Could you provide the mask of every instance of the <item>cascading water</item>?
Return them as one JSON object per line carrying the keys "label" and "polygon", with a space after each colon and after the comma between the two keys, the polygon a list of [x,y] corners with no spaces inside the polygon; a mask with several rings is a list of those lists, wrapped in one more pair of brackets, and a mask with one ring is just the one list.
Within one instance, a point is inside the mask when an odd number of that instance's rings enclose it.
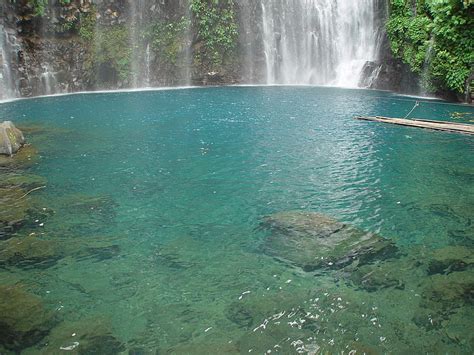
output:
{"label": "cascading water", "polygon": [[[194,60],[194,50],[199,51],[199,41],[190,11],[189,0],[164,1],[160,0],[137,0],[113,1],[93,0],[90,7],[82,0],[67,10],[76,17],[80,13],[72,11],[76,5],[81,9],[81,21],[87,24],[87,14],[92,11],[95,31],[91,37],[94,42],[88,46],[81,40],[76,40],[81,34],[75,33],[67,45],[61,36],[70,35],[75,31],[66,31],[59,37],[56,32],[65,17],[65,11],[55,2],[49,1],[44,16],[35,19],[36,27],[16,28],[13,22],[8,23],[0,17],[0,98],[49,94],[90,89],[190,85],[194,73],[198,81],[203,69]],[[377,9],[386,0],[235,0],[238,4],[240,25],[240,46],[236,61],[229,65],[232,79],[245,83],[334,85],[354,87],[358,85],[361,70],[367,61],[376,61],[383,25]],[[114,59],[120,62],[120,70],[99,58],[111,41],[106,35],[110,29],[118,30],[123,27],[128,34],[125,46]],[[29,41],[28,36],[33,35],[27,31],[37,32]],[[124,46],[120,38],[115,46]]]}
{"label": "cascading water", "polygon": [[377,0],[282,0],[277,2],[272,0],[262,0],[262,25],[267,84],[314,84],[353,87],[357,86],[362,68],[366,62],[375,60],[377,56],[377,40],[379,36],[376,19],[376,10]]}
{"label": "cascading water", "polygon": [[130,44],[132,51],[131,69],[133,78],[132,84],[133,88],[142,87],[144,83],[149,83],[149,79],[146,75],[147,67],[151,63],[147,63],[146,48],[148,44],[143,44],[143,37],[141,34],[141,25],[144,21],[144,16],[146,12],[146,0],[128,0],[130,9],[131,26],[130,29]]}
{"label": "cascading water", "polygon": [[16,93],[14,81],[12,77],[12,71],[10,65],[10,58],[9,54],[11,51],[11,44],[9,40],[8,35],[3,25],[0,24],[0,99],[5,99],[15,97]]}

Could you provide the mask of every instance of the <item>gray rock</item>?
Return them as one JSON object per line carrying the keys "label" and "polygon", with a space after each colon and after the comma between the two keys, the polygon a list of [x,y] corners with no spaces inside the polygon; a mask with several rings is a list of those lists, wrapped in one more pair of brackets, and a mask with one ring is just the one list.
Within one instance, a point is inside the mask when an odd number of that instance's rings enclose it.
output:
{"label": "gray rock", "polygon": [[16,153],[22,146],[25,142],[25,139],[21,131],[15,127],[11,121],[5,121],[0,124],[0,155],[6,155],[10,156]]}
{"label": "gray rock", "polygon": [[394,243],[375,234],[366,232],[319,213],[299,211],[290,211],[277,213],[265,218],[262,223],[263,228],[271,231],[271,235],[267,238],[263,246],[265,253],[283,261],[286,261],[309,272],[319,269],[341,269],[350,264],[355,263],[359,265],[367,264],[377,260],[383,260],[397,255],[398,250]]}

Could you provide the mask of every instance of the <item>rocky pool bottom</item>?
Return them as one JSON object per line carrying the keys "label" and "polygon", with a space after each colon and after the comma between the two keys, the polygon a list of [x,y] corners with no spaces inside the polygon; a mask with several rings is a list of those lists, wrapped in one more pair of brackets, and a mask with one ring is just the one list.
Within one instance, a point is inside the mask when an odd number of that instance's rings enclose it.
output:
{"label": "rocky pool bottom", "polygon": [[[473,170],[465,167],[450,175],[453,183],[466,182],[465,197],[433,203],[430,196],[421,204],[402,206],[416,217],[420,210],[449,227],[448,231],[438,230],[440,238],[417,243],[403,242],[381,228],[367,228],[364,223],[344,222],[325,209],[305,208],[280,202],[278,207],[251,211],[252,218],[235,220],[226,216],[251,206],[233,201],[248,188],[231,179],[233,192],[222,200],[213,198],[226,188],[216,178],[197,191],[180,191],[188,182],[172,173],[167,161],[162,161],[163,180],[134,175],[129,166],[117,169],[107,166],[108,159],[91,149],[79,154],[77,148],[91,142],[83,131],[70,129],[67,124],[26,124],[19,125],[30,143],[13,157],[0,157],[0,353],[48,354],[57,353],[98,354],[122,354],[325,353],[377,354],[382,353],[472,353],[474,346],[472,327],[474,294],[473,222],[474,204],[470,204]],[[113,180],[96,183],[102,170],[109,176],[130,174],[117,195]],[[219,148],[208,144],[198,154],[203,157]],[[90,159],[100,159],[100,169],[91,171]],[[177,186],[168,201],[168,185],[172,180]],[[180,159],[180,154],[167,150],[170,161]],[[423,233],[427,233],[428,219],[420,224]],[[59,147],[58,142],[73,142],[72,147]],[[145,158],[145,172],[154,169]],[[414,220],[406,219],[407,229],[413,228]],[[137,131],[127,131],[135,138],[141,133]],[[131,139],[138,149],[145,148]],[[88,169],[84,180],[84,166]]]}

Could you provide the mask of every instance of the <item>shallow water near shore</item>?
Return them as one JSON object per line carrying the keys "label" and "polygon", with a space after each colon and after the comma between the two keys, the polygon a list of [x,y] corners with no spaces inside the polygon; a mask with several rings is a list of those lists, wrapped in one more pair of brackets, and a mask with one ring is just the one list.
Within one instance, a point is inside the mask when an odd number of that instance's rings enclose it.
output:
{"label": "shallow water near shore", "polygon": [[[376,91],[307,87],[230,87],[218,88],[77,95],[33,99],[0,104],[0,120],[11,120],[21,127],[41,157],[25,171],[47,178],[46,187],[27,195],[46,212],[19,229],[15,238],[34,233],[58,246],[59,257],[50,265],[0,265],[0,284],[20,284],[43,301],[58,319],[47,336],[36,344],[23,349],[24,353],[54,353],[63,348],[80,349],[74,334],[91,325],[104,324],[117,342],[105,344],[102,352],[185,354],[240,353],[360,353],[473,353],[474,339],[471,331],[474,312],[472,301],[474,228],[474,139],[469,136],[353,120],[354,115],[404,117],[414,106],[416,99]],[[398,256],[363,267],[368,269],[321,270],[309,273],[264,253],[262,247],[271,232],[261,228],[262,218],[280,211],[315,211],[393,241],[399,250]],[[434,101],[422,102],[413,117],[450,120],[452,112],[474,113],[471,107]],[[381,274],[368,288],[366,276]]]}

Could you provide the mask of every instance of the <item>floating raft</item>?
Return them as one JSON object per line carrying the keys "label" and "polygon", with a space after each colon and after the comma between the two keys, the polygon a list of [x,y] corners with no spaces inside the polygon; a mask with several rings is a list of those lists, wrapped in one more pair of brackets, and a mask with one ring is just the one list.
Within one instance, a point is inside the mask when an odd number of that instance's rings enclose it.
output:
{"label": "floating raft", "polygon": [[371,117],[357,116],[356,119],[370,121],[386,123],[400,125],[405,126],[422,128],[434,130],[452,132],[465,134],[474,135],[474,124],[464,124],[452,122],[443,121],[439,121],[419,119],[412,119],[392,118],[379,116]]}

